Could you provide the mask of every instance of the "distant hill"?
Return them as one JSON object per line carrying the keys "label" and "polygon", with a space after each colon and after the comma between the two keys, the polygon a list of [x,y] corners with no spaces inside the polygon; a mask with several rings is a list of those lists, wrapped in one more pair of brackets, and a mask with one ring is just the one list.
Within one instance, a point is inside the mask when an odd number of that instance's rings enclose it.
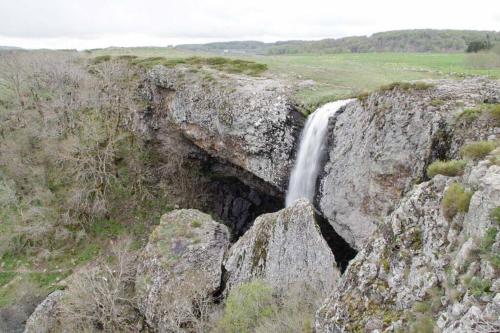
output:
{"label": "distant hill", "polygon": [[4,46],[0,45],[0,50],[19,50],[23,48],[11,46]]}
{"label": "distant hill", "polygon": [[354,53],[369,52],[463,52],[467,48],[467,44],[472,41],[489,39],[494,43],[500,43],[500,32],[490,31],[458,30],[440,30],[423,29],[419,30],[402,30],[377,33],[370,36],[357,36],[334,39],[326,39],[315,41],[292,40],[273,43],[266,43],[255,41],[242,41],[222,42],[203,44],[189,44],[179,45],[175,48],[193,51],[199,51],[219,53],[276,54],[319,53],[341,53],[350,52]]}

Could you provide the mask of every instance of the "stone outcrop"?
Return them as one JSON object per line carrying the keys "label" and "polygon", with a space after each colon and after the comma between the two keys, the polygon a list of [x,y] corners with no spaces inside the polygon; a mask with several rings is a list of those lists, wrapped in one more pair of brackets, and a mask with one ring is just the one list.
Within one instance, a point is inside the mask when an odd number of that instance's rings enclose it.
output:
{"label": "stone outcrop", "polygon": [[139,259],[136,278],[136,294],[139,310],[151,327],[161,332],[174,331],[173,323],[180,325],[185,324],[189,319],[188,313],[192,313],[193,303],[205,299],[209,299],[219,291],[222,278],[222,261],[229,244],[229,234],[226,227],[212,220],[210,216],[195,210],[177,210],[163,216],[159,225],[150,236],[149,242],[143,251]]}
{"label": "stone outcrop", "polygon": [[[366,332],[431,331],[435,329],[442,332],[492,332],[500,330],[500,269],[499,265],[500,233],[500,217],[492,214],[495,208],[500,207],[500,167],[487,159],[475,165],[470,161],[464,176],[456,177],[437,176],[415,187],[380,225],[350,265],[329,297],[317,312],[315,326],[317,332]],[[442,200],[452,183],[459,183],[472,194],[467,213],[459,213],[451,219],[443,215]]]}
{"label": "stone outcrop", "polygon": [[64,291],[58,290],[52,293],[41,303],[37,306],[35,310],[28,319],[26,323],[25,329],[24,333],[48,333],[53,331],[58,324],[58,308],[60,301],[64,294]]}
{"label": "stone outcrop", "polygon": [[360,249],[374,231],[379,220],[392,211],[404,195],[418,182],[426,179],[426,167],[435,160],[453,158],[457,156],[459,147],[468,141],[481,140],[500,134],[500,129],[480,118],[471,122],[460,121],[456,118],[464,109],[477,106],[484,102],[500,102],[500,86],[498,82],[481,79],[470,79],[462,81],[442,81],[434,82],[432,87],[396,85],[392,88],[373,93],[366,98],[352,102],[334,116],[330,121],[328,160],[321,178],[319,192],[317,196],[318,208],[341,236],[355,248]]}
{"label": "stone outcrop", "polygon": [[308,285],[319,290],[330,290],[335,284],[340,274],[337,268],[334,256],[328,245],[322,236],[318,225],[316,221],[314,209],[310,203],[303,199],[295,202],[292,206],[277,212],[263,215],[258,218],[251,229],[232,246],[224,262],[227,273],[226,292],[236,285],[255,279],[260,279],[266,282],[276,290],[283,292],[293,285]]}
{"label": "stone outcrop", "polygon": [[181,67],[171,68],[157,66],[149,72],[149,82],[150,90],[145,93],[155,106],[141,116],[144,127],[155,130],[161,130],[163,121],[168,118],[181,132],[183,136],[207,153],[251,173],[279,191],[285,191],[287,176],[292,163],[295,144],[305,118],[293,106],[289,97],[290,88],[283,83],[274,79],[221,73],[207,68],[196,70]]}

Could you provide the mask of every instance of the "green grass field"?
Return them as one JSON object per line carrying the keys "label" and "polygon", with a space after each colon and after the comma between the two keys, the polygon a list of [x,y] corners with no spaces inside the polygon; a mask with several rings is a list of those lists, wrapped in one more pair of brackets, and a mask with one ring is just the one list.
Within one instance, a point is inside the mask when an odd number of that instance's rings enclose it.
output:
{"label": "green grass field", "polygon": [[[500,79],[500,66],[493,65],[480,67],[471,64],[478,62],[472,56],[464,53],[350,53],[321,55],[316,54],[294,55],[264,56],[255,56],[241,55],[240,58],[266,64],[269,70],[263,75],[277,76],[295,83],[307,80],[313,80],[315,85],[300,89],[297,94],[298,102],[309,107],[314,107],[325,102],[356,95],[362,92],[369,92],[383,85],[398,81],[408,81],[426,79],[453,78],[462,78],[466,76],[477,75],[487,76],[494,79]],[[210,56],[210,54],[193,53],[172,48],[120,48],[118,49],[105,49],[92,51],[92,55],[120,55],[127,54],[142,57],[155,57],[160,56],[171,59],[193,56]]]}

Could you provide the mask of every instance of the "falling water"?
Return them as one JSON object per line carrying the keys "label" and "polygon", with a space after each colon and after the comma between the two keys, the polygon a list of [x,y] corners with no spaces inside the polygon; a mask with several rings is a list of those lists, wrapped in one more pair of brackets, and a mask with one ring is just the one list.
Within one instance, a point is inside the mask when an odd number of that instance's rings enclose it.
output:
{"label": "falling water", "polygon": [[348,100],[341,100],[325,104],[309,116],[302,132],[296,162],[292,171],[286,198],[286,207],[290,206],[294,201],[300,198],[306,198],[312,203],[315,195],[317,177],[319,172],[320,162],[325,144],[325,140],[328,124],[328,119],[343,106],[352,100]]}

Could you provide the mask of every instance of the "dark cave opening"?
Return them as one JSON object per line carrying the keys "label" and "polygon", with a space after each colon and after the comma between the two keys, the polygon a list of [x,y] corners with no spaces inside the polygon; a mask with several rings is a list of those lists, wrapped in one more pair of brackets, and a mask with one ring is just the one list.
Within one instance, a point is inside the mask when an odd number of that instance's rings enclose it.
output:
{"label": "dark cave opening", "polygon": [[262,214],[274,212],[284,208],[283,198],[249,186],[244,183],[235,177],[218,177],[211,181],[207,189],[210,194],[210,210],[230,228],[233,241],[235,241],[240,237],[252,226],[255,219]]}
{"label": "dark cave opening", "polygon": [[331,224],[322,216],[318,213],[316,213],[316,219],[321,231],[323,237],[331,249],[335,257],[338,266],[342,274],[343,274],[348,266],[349,262],[357,255],[357,251],[350,246],[335,230]]}

